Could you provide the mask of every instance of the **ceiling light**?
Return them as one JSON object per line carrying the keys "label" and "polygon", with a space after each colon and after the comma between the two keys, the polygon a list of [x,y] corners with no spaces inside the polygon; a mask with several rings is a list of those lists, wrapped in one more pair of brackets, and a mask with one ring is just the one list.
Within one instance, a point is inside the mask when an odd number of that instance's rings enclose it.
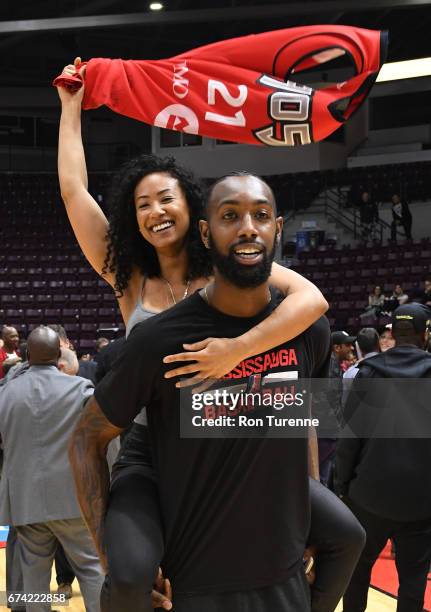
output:
{"label": "ceiling light", "polygon": [[431,57],[403,61],[387,63],[383,65],[377,79],[377,82],[383,82],[397,80],[427,76],[431,75]]}
{"label": "ceiling light", "polygon": [[150,10],[157,11],[163,9],[163,4],[159,2],[154,2],[149,5]]}

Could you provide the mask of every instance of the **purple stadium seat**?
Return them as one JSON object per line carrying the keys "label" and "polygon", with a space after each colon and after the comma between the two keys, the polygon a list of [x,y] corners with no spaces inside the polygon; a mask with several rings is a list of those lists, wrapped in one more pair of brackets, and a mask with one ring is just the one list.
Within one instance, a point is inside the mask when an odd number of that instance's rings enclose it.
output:
{"label": "purple stadium seat", "polygon": [[67,334],[70,335],[74,335],[78,333],[80,329],[80,325],[77,323],[70,323],[66,322],[65,324],[64,322],[64,330],[65,328]]}
{"label": "purple stadium seat", "polygon": [[5,313],[5,317],[8,322],[9,325],[14,325],[16,321],[17,322],[23,322],[24,320],[24,313],[23,309],[7,309]]}
{"label": "purple stadium seat", "polygon": [[[32,280],[32,286],[33,290],[45,290],[47,287],[47,281],[45,280]],[[41,271],[41,275],[42,273],[42,269],[40,269]]]}
{"label": "purple stadium seat", "polygon": [[53,293],[52,298],[52,303],[58,307],[66,306],[68,302],[68,296],[62,293]]}
{"label": "purple stadium seat", "polygon": [[97,321],[97,308],[89,308],[85,307],[80,309],[80,320],[83,321]]}
{"label": "purple stadium seat", "polygon": [[84,339],[80,339],[79,343],[79,347],[81,351],[87,351],[92,352],[94,349],[94,340],[90,339],[82,338]]}
{"label": "purple stadium seat", "polygon": [[63,321],[68,322],[75,322],[79,317],[79,309],[77,308],[63,308],[61,312],[61,317]]}
{"label": "purple stadium seat", "polygon": [[35,304],[39,307],[47,307],[51,305],[52,301],[52,296],[49,294],[40,294],[35,296]]}
{"label": "purple stadium seat", "polygon": [[2,308],[10,308],[16,306],[18,306],[19,300],[18,302],[18,297],[14,294],[2,294],[1,296],[0,294],[0,299]]}
{"label": "purple stadium seat", "polygon": [[90,303],[99,303],[101,302],[101,298],[100,294],[96,294],[90,293],[92,294],[86,294],[85,297],[86,301]]}
{"label": "purple stadium seat", "polygon": [[45,308],[44,311],[44,318],[46,321],[55,322],[59,321],[59,310],[55,308]]}
{"label": "purple stadium seat", "polygon": [[33,323],[42,323],[43,319],[43,310],[41,309],[26,309],[24,314],[26,322],[30,324]]}
{"label": "purple stadium seat", "polygon": [[25,306],[34,305],[36,301],[35,296],[31,294],[26,294],[24,293],[19,295],[19,301],[20,305]]}

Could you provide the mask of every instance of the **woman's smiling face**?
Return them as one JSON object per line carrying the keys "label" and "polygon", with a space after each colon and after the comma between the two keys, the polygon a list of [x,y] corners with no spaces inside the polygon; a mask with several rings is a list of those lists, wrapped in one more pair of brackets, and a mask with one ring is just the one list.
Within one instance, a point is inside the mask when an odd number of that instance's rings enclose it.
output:
{"label": "woman's smiling face", "polygon": [[137,185],[134,192],[134,199],[138,226],[141,234],[156,250],[174,246],[182,245],[189,229],[190,223],[190,214],[186,198],[177,179],[169,174],[162,172],[155,172],[144,177]]}

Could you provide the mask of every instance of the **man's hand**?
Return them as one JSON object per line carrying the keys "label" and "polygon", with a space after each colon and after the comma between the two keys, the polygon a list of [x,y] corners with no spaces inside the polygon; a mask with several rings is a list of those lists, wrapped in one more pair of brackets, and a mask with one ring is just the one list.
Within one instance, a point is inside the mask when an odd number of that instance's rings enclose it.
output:
{"label": "man's hand", "polygon": [[153,608],[162,608],[165,610],[172,610],[172,590],[169,579],[164,579],[161,569],[159,568],[158,576],[155,582],[153,591],[152,592],[152,602]]}
{"label": "man's hand", "polygon": [[311,585],[315,582],[315,563],[316,551],[315,547],[311,546],[306,548],[303,556],[304,564],[304,569],[306,576],[307,582]]}

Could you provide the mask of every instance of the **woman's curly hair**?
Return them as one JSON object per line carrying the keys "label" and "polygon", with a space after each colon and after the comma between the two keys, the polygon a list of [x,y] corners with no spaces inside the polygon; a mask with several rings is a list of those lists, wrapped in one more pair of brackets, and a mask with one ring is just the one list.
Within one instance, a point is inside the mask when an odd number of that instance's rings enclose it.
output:
{"label": "woman's curly hair", "polygon": [[109,228],[106,235],[107,249],[102,274],[115,273],[115,288],[118,298],[122,296],[129,283],[133,269],[136,265],[143,275],[152,277],[160,275],[160,267],[155,248],[141,235],[137,223],[134,199],[134,192],[137,185],[145,176],[157,172],[164,172],[177,179],[186,199],[189,208],[190,222],[186,245],[188,257],[188,271],[186,280],[212,275],[212,268],[209,255],[201,240],[199,229],[199,219],[204,218],[203,195],[201,187],[191,172],[178,165],[173,157],[159,157],[152,155],[141,155],[125,164],[114,177],[108,199]]}

